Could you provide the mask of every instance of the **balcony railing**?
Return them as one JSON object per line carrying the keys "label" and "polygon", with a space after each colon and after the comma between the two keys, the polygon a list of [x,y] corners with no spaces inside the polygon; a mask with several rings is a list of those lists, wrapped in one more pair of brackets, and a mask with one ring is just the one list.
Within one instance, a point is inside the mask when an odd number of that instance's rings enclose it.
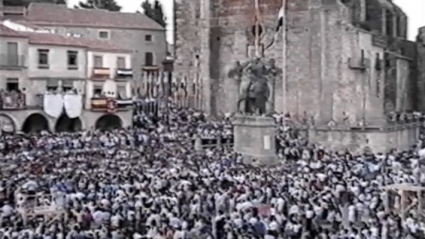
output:
{"label": "balcony railing", "polygon": [[116,68],[115,74],[115,78],[118,79],[131,79],[133,76],[133,70],[131,69],[118,68],[117,70]]}
{"label": "balcony railing", "polygon": [[26,107],[26,96],[24,93],[14,92],[1,92],[0,95],[0,110],[14,110],[25,109]]}
{"label": "balcony railing", "polygon": [[126,110],[131,109],[132,105],[132,101],[130,100],[118,100],[114,98],[106,97],[92,97],[91,100],[91,109],[94,111],[102,111],[111,112],[122,111]]}
{"label": "balcony railing", "polygon": [[5,68],[22,68],[26,66],[25,63],[25,55],[14,55],[4,54],[0,54],[0,67]]}
{"label": "balcony railing", "polygon": [[94,79],[111,79],[111,70],[110,68],[100,67],[95,67],[92,69],[92,73],[91,78]]}

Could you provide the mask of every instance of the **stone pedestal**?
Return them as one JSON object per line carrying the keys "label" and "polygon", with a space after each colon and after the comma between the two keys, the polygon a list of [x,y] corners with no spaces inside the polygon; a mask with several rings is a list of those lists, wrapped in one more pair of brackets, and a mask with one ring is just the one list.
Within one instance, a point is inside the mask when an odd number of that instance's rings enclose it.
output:
{"label": "stone pedestal", "polygon": [[258,116],[236,115],[233,122],[234,128],[234,150],[244,156],[245,162],[249,163],[253,163],[266,166],[275,165],[279,162],[276,153],[276,147],[275,143],[276,133],[276,125],[274,119],[270,117]]}

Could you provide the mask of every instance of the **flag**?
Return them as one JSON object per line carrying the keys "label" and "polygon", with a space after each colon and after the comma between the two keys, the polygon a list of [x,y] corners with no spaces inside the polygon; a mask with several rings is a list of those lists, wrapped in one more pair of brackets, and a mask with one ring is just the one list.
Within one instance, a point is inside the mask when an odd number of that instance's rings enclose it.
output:
{"label": "flag", "polygon": [[266,48],[266,50],[270,48],[275,42],[278,36],[278,34],[283,26],[284,21],[285,17],[285,2],[280,9],[278,15],[277,21],[277,25],[275,30],[275,34],[271,42]]}
{"label": "flag", "polygon": [[284,12],[285,14],[284,10],[285,12],[284,6],[282,6],[279,12],[278,17],[277,25],[276,29],[276,33],[278,33],[279,32],[281,27],[283,26],[284,16],[285,15]]}

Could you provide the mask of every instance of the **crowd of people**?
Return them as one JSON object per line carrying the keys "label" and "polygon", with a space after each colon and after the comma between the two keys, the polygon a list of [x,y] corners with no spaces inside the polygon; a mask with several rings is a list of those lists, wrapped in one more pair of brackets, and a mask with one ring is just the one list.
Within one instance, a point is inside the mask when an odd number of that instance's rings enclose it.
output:
{"label": "crowd of people", "polygon": [[[417,208],[419,199],[412,196],[400,201],[401,195],[384,190],[386,185],[407,183],[421,186],[425,181],[421,159],[417,150],[379,154],[352,155],[348,152],[332,152],[310,144],[306,140],[294,139],[282,130],[279,139],[283,149],[282,163],[272,168],[260,168],[243,163],[243,158],[226,145],[199,151],[194,150],[193,141],[194,136],[210,137],[219,135],[231,137],[231,125],[229,120],[210,121],[200,112],[169,106],[166,112],[151,114],[142,111],[135,114],[133,128],[109,130],[100,130],[72,133],[49,133],[2,135],[0,139],[0,203],[0,239],[133,239],[141,238],[164,239],[230,239],[253,238],[276,239],[280,238],[357,239],[381,239],[422,238],[425,225],[421,220],[422,216]],[[409,203],[413,209],[402,216],[398,212],[405,207],[402,203]]]}

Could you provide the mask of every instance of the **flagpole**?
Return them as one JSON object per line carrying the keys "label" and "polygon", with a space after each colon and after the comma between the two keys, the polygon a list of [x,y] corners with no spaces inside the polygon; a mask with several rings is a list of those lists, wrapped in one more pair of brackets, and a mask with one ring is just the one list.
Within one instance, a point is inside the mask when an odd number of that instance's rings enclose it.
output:
{"label": "flagpole", "polygon": [[259,47],[259,39],[260,41],[259,32],[259,4],[258,0],[255,0],[255,53],[257,58],[261,57],[260,56]]}
{"label": "flagpole", "polygon": [[282,28],[282,42],[283,40],[282,49],[282,64],[283,94],[283,115],[284,113],[283,127],[286,128],[286,116],[288,108],[287,103],[287,82],[286,67],[287,45],[287,35],[286,30],[287,32],[286,21],[287,23],[286,14],[286,0],[282,0],[283,18],[282,25],[281,30]]}

